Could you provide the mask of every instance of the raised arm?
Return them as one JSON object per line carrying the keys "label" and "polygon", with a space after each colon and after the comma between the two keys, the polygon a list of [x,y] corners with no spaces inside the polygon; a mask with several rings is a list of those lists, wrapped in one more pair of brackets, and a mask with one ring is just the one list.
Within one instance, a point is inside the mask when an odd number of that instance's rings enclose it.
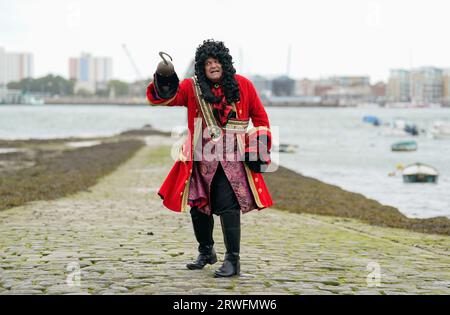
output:
{"label": "raised arm", "polygon": [[186,79],[179,85],[179,80],[172,63],[167,61],[161,54],[166,54],[161,52],[160,54],[164,61],[160,62],[154,74],[153,80],[147,88],[147,98],[151,106],[152,105],[183,106],[187,106],[187,90],[189,83]]}

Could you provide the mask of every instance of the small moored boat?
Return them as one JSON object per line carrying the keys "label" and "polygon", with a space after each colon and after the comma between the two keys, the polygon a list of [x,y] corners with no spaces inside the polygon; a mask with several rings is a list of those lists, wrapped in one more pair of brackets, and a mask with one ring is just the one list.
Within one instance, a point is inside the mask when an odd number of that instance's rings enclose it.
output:
{"label": "small moored boat", "polygon": [[417,142],[415,141],[400,141],[402,142],[398,142],[391,145],[391,151],[398,152],[403,152],[416,151],[418,147]]}
{"label": "small moored boat", "polygon": [[273,150],[276,151],[286,153],[296,153],[298,148],[298,145],[293,144],[281,143],[280,144],[274,143],[273,146]]}
{"label": "small moored boat", "polygon": [[402,174],[404,183],[437,183],[438,178],[439,174],[437,170],[431,166],[425,164],[419,163],[415,163],[404,167]]}
{"label": "small moored boat", "polygon": [[407,121],[403,119],[395,119],[390,122],[391,123],[386,124],[385,129],[385,134],[389,136],[407,136],[411,135],[416,136],[419,134],[419,130],[416,124]]}
{"label": "small moored boat", "polygon": [[381,124],[381,120],[378,117],[374,116],[368,115],[363,117],[363,122],[369,123],[375,126],[379,126]]}
{"label": "small moored boat", "polygon": [[438,121],[434,123],[430,131],[433,138],[436,139],[450,139],[450,122]]}

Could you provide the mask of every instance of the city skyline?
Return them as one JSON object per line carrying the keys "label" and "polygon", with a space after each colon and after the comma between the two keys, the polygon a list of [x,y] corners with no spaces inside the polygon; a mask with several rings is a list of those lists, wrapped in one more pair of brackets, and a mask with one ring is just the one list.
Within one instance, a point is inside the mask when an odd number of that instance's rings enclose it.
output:
{"label": "city skyline", "polygon": [[[345,73],[324,73],[316,77],[307,77],[305,76],[301,77],[289,76],[289,77],[297,80],[301,80],[305,79],[318,81],[331,79],[335,77],[349,77],[360,78],[364,77],[368,78],[370,84],[376,84],[380,82],[387,83],[389,80],[393,71],[400,71],[411,72],[409,71],[425,68],[433,68],[440,69],[447,72],[450,72],[450,67],[439,67],[435,65],[420,65],[410,68],[395,67],[388,69],[388,74],[385,79],[375,80],[369,75],[360,74],[348,75]],[[39,75],[32,75],[31,78],[37,78],[49,75],[58,75],[67,79],[77,79],[77,77],[72,75],[71,64],[76,59],[84,57],[91,57],[96,59],[96,63],[99,59],[106,60],[111,64],[107,68],[112,67],[113,59],[109,56],[100,56],[91,52],[81,51],[77,53],[79,57],[69,56],[66,59],[66,68],[64,73],[58,73],[50,72]],[[4,47],[0,46],[0,51],[11,55],[18,56],[24,55],[32,58],[33,62],[32,63],[31,73],[35,73],[34,68],[35,64],[34,59],[34,54],[29,51],[6,51]],[[281,77],[286,75],[286,73],[267,74],[261,73],[251,73],[250,76],[260,76],[271,79]],[[112,75],[111,70],[108,70],[107,80],[93,80],[99,82],[106,82],[112,79],[122,79]],[[178,70],[181,77],[188,67]],[[127,82],[131,82],[138,81],[134,78]],[[152,73],[148,76],[151,77]]]}
{"label": "city skyline", "polygon": [[[377,103],[394,102],[404,102],[414,104],[450,104],[450,68],[422,67],[403,69],[398,68],[390,69],[390,74],[387,82],[379,81],[374,84],[368,76],[355,76],[335,75],[319,78],[294,78],[284,75],[273,77],[258,74],[248,76],[262,97],[277,102],[323,102],[328,105],[355,104],[359,102]],[[31,80],[21,81],[21,79],[30,78],[38,79],[33,76],[33,54],[21,52],[10,53],[0,46],[0,87],[6,88],[5,82],[12,82],[12,95],[20,90],[27,91],[68,95],[108,95],[112,99],[116,94],[116,89],[120,89],[120,95],[141,95],[141,88],[136,89],[135,83],[142,86],[142,82],[128,83],[117,81],[113,78],[113,61],[111,57],[95,56],[88,52],[83,52],[77,57],[68,57],[68,79],[73,80],[70,84],[67,79],[56,78],[60,82],[52,81],[54,77],[42,77],[37,80]],[[49,86],[58,87],[52,90]],[[42,79],[47,81],[43,83]]]}
{"label": "city skyline", "polygon": [[[450,22],[446,16],[450,5],[445,0],[415,1],[355,0],[303,2],[281,1],[275,3],[271,1],[246,2],[230,1],[225,5],[219,1],[198,1],[194,4],[180,1],[172,1],[170,5],[152,1],[143,3],[131,0],[124,5],[102,1],[51,1],[5,0],[0,5],[0,45],[11,51],[31,51],[35,57],[35,76],[42,76],[48,73],[67,76],[67,58],[86,50],[95,55],[111,56],[115,63],[115,78],[133,82],[137,77],[121,44],[126,44],[143,76],[150,77],[159,61],[158,51],[164,50],[172,55],[178,72],[183,74],[194,56],[196,47],[206,38],[223,40],[233,55],[238,72],[245,74],[277,75],[289,73],[294,78],[316,78],[335,75],[352,75],[371,76],[373,84],[380,80],[387,81],[390,69],[433,65],[442,68],[449,67],[450,48],[445,44],[446,30],[450,28]],[[216,23],[218,15],[231,19],[233,23]],[[290,49],[291,61],[287,60]],[[258,10],[253,10],[256,3]]]}

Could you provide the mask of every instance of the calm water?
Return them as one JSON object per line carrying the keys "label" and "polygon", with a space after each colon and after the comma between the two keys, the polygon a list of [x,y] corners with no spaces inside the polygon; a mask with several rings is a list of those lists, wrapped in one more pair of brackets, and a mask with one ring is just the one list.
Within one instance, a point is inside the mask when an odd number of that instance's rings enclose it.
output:
{"label": "calm water", "polygon": [[[382,129],[363,123],[361,118],[365,115],[375,115],[387,122],[395,118],[404,118],[417,124],[421,128],[426,129],[436,120],[450,120],[450,109],[362,109],[354,108],[344,109],[296,108],[267,108],[273,129],[279,128],[280,142],[297,144],[300,148],[296,154],[281,154],[279,158],[281,164],[301,173],[341,187],[348,190],[361,193],[384,204],[394,206],[410,217],[419,217],[450,216],[450,140],[435,140],[423,135],[416,137],[399,137],[387,136]],[[94,136],[108,136],[133,128],[139,128],[148,123],[159,129],[169,131],[178,126],[185,126],[186,115],[185,108],[104,106],[10,106],[0,105],[0,138],[5,139],[50,138],[77,136],[85,137]],[[438,184],[403,184],[401,176],[389,177],[388,173],[393,171],[398,163],[405,165],[419,161],[437,167],[440,173]],[[394,141],[414,139],[418,142],[419,151],[406,153],[395,153],[390,151],[390,146]]]}

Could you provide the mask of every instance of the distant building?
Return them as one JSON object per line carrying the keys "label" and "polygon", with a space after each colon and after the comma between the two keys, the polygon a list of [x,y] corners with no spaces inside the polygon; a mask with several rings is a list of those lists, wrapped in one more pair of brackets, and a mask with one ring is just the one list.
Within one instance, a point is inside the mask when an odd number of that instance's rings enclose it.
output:
{"label": "distant building", "polygon": [[438,103],[442,101],[443,95],[443,70],[438,68],[432,67],[423,67],[415,69],[411,72],[412,95],[413,101],[417,102],[434,103]]}
{"label": "distant building", "polygon": [[411,78],[410,77],[410,72],[406,70],[400,69],[391,69],[390,72],[390,76],[388,81],[387,90],[387,97],[388,101],[395,102],[406,102],[410,101],[411,96],[410,83]]}
{"label": "distant building", "polygon": [[281,76],[272,80],[272,94],[275,96],[293,96],[294,94],[295,84],[295,80],[287,76]]}
{"label": "distant building", "polygon": [[346,106],[353,106],[363,102],[368,102],[374,100],[370,84],[370,76],[331,76],[324,78],[315,81],[314,88],[314,94],[321,97],[325,103]]}
{"label": "distant building", "polygon": [[316,84],[314,87],[314,95],[322,97],[326,95],[327,91],[334,89],[332,85]]}
{"label": "distant building", "polygon": [[398,69],[391,70],[387,88],[387,99],[392,102],[408,102],[431,103],[441,103],[445,98],[445,70],[433,67],[421,67],[410,70]]}
{"label": "distant building", "polygon": [[300,80],[295,80],[287,76],[281,76],[271,79],[257,75],[250,78],[254,84],[260,95],[267,97],[272,105],[283,105],[288,106],[294,104],[320,104],[324,106],[334,106],[338,105],[347,106],[355,106],[362,103],[375,102],[384,103],[386,98],[386,83],[380,82],[371,86],[369,76],[336,76],[326,77],[316,80],[304,78]]}
{"label": "distant building", "polygon": [[366,76],[333,76],[328,79],[331,84],[335,86],[344,87],[369,86],[370,84],[370,77]]}
{"label": "distant building", "polygon": [[28,53],[14,53],[6,52],[4,48],[0,47],[0,87],[6,86],[9,82],[13,82],[20,81],[26,78],[30,78],[34,76],[34,58],[32,54]]}
{"label": "distant building", "polygon": [[315,82],[312,80],[304,78],[305,79],[297,80],[295,83],[294,95],[299,96],[315,96]]}
{"label": "distant building", "polygon": [[387,90],[387,86],[385,82],[380,81],[371,86],[372,94],[374,97],[379,98],[385,98],[386,96]]}
{"label": "distant building", "polygon": [[5,85],[6,87],[6,64],[5,55],[5,51],[3,47],[0,47],[0,88],[3,88]]}
{"label": "distant building", "polygon": [[358,103],[371,101],[372,99],[371,87],[366,85],[359,85],[355,86],[336,86],[332,88],[325,91],[323,98],[326,101],[335,103],[336,105],[349,106],[353,106],[358,104]]}
{"label": "distant building", "polygon": [[272,94],[272,81],[269,79],[260,75],[249,76],[249,80],[252,81],[252,82],[260,97],[265,98],[270,97]]}
{"label": "distant building", "polygon": [[443,103],[447,105],[450,105],[450,67],[449,69],[445,69],[443,72]]}
{"label": "distant building", "polygon": [[112,58],[108,57],[95,57],[83,52],[79,58],[69,58],[69,78],[76,80],[75,91],[76,92],[83,90],[94,93],[99,89],[105,89],[107,82],[112,79]]}
{"label": "distant building", "polygon": [[371,85],[371,91],[372,99],[371,101],[378,103],[384,104],[386,102],[387,90],[387,84],[381,81]]}

